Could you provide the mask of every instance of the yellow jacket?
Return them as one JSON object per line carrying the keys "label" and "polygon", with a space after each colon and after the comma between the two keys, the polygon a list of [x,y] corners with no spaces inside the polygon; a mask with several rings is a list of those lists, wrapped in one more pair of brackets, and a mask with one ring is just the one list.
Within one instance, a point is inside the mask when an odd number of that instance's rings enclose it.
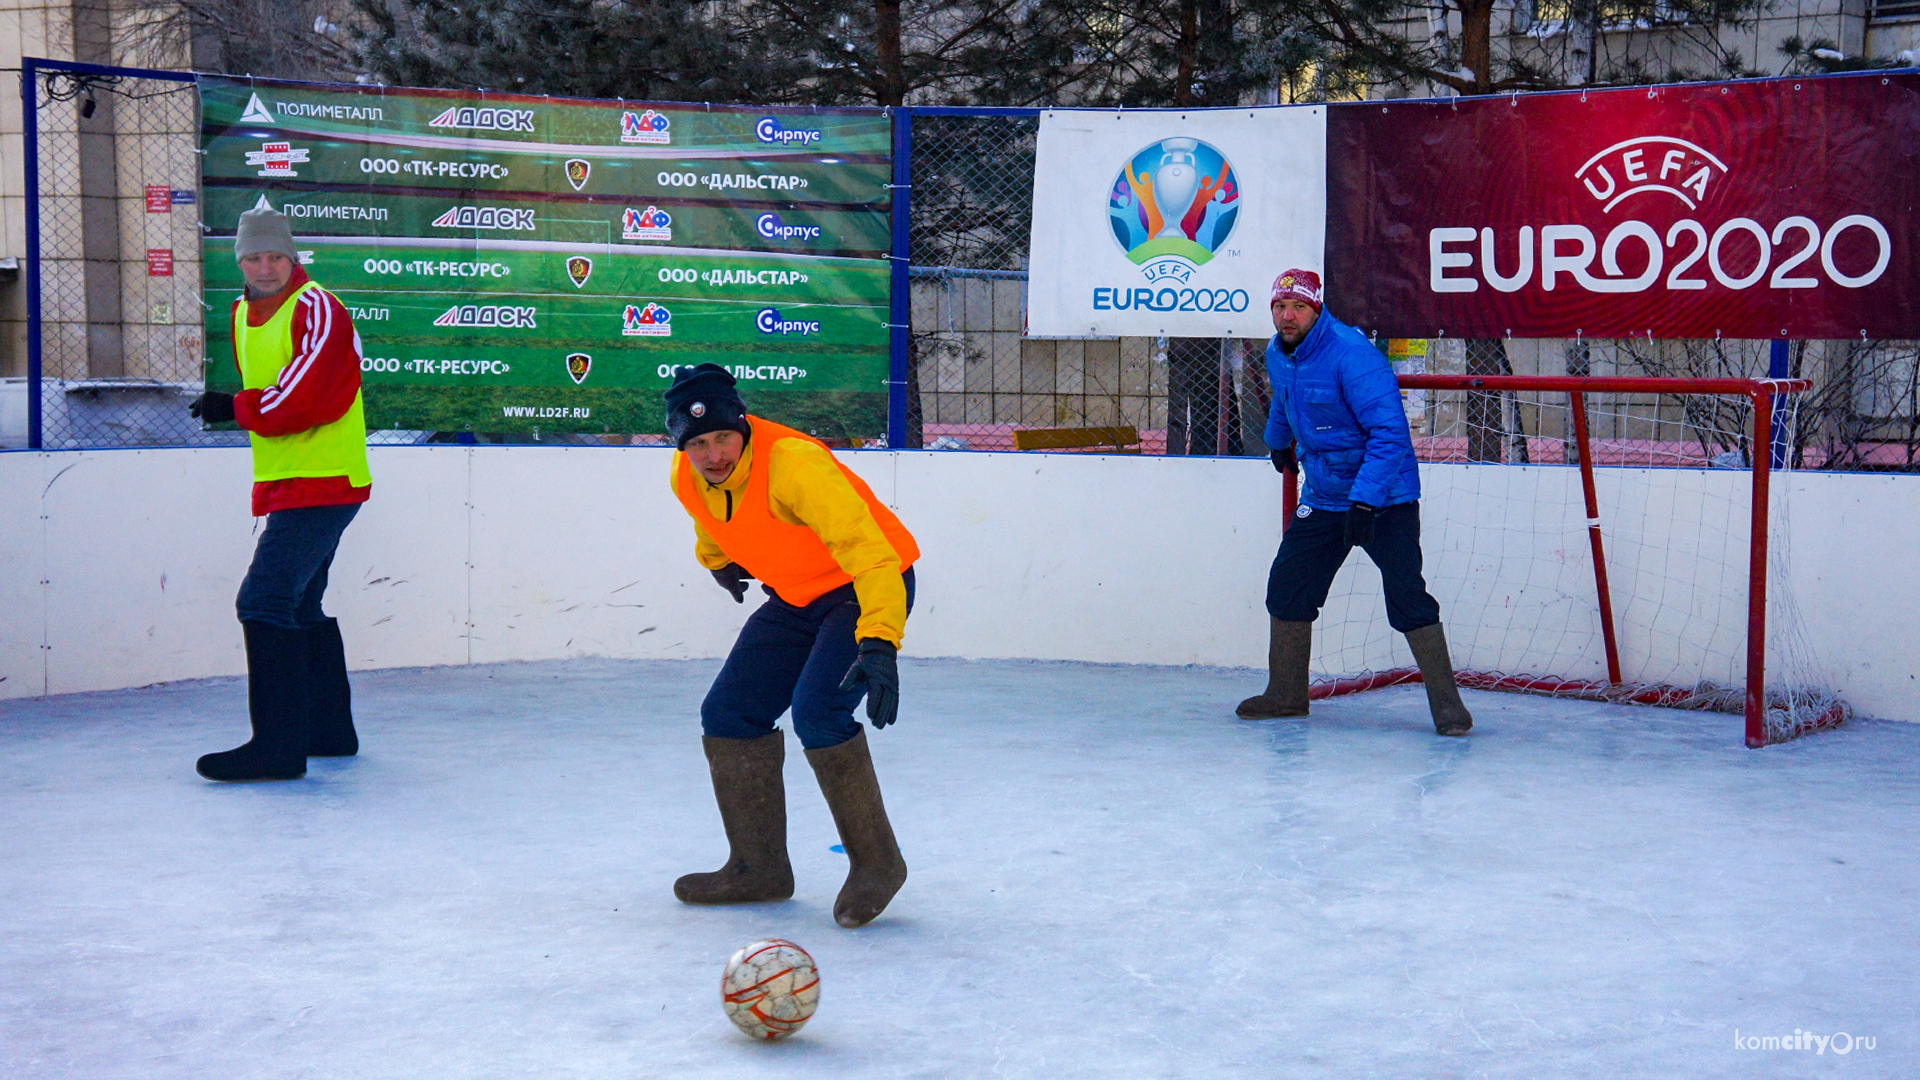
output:
{"label": "yellow jacket", "polygon": [[[880,638],[900,646],[908,611],[900,555],[886,537],[862,496],[849,484],[827,449],[800,438],[774,440],[769,448],[758,448],[750,440],[729,478],[715,485],[689,468],[704,508],[721,522],[730,520],[755,468],[768,467],[768,507],[776,520],[810,529],[825,544],[839,568],[851,577],[862,613],[855,630],[855,639]],[[720,570],[733,561],[695,519],[695,557],[708,570]],[[677,450],[669,477],[680,475],[683,454]]]}

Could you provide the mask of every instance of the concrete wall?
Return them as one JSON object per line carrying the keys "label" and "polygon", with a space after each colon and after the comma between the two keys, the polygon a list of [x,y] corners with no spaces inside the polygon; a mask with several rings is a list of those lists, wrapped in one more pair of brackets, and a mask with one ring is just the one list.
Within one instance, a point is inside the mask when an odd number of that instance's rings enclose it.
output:
{"label": "concrete wall", "polygon": [[[846,458],[914,530],[923,547],[919,600],[906,643],[910,654],[1168,664],[1260,665],[1265,655],[1264,579],[1281,522],[1278,482],[1265,460],[863,451]],[[664,485],[669,454],[646,448],[396,447],[372,450],[377,493],[347,533],[334,567],[328,606],[344,623],[351,664],[360,668],[591,656],[679,658],[721,656],[750,608],[733,605],[692,559],[690,526]],[[0,697],[75,692],[244,671],[231,602],[252,550],[246,453],[215,449],[0,454],[0,664]],[[1563,467],[1423,466],[1427,567],[1463,665],[1583,675],[1600,665],[1578,472]],[[1913,613],[1920,608],[1920,566],[1908,554],[1920,527],[1920,480],[1896,476],[1800,474],[1788,484],[1793,592],[1805,641],[1828,680],[1866,715],[1920,720]],[[1602,470],[1611,569],[1630,674],[1668,680],[1737,672],[1744,621],[1744,472]],[[1403,664],[1403,645],[1383,626],[1374,571],[1357,557],[1336,585],[1315,650],[1327,667]]]}

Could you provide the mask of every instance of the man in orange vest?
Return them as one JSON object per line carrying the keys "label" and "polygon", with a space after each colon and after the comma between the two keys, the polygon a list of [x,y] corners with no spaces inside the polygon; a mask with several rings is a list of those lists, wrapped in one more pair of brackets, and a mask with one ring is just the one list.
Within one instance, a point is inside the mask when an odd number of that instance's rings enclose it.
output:
{"label": "man in orange vest", "polygon": [[819,441],[790,428],[748,415],[727,369],[709,363],[679,368],[665,396],[668,431],[678,449],[672,464],[672,490],[695,522],[696,558],[741,603],[752,577],[771,597],[750,616],[702,706],[703,742],[731,853],[720,871],[682,876],[673,888],[682,902],[708,904],[785,900],[795,891],[787,849],[783,776],[784,738],[774,724],[791,706],[793,723],[834,818],[851,870],[833,908],[836,922],[852,929],[879,916],[908,876],[886,814],[863,729],[852,713],[865,693],[867,717],[878,730],[895,720],[898,700],[896,658],[914,591],[915,540],[893,513]]}
{"label": "man in orange vest", "polygon": [[236,602],[247,651],[252,739],[234,750],[202,756],[197,763],[199,774],[216,781],[289,780],[304,776],[308,756],[351,756],[358,750],[339,624],[321,610],[330,564],[344,529],[371,494],[361,393],[361,346],[347,311],[336,298],[312,282],[301,268],[286,217],[263,205],[240,215],[234,249],[247,286],[231,311],[236,363],[244,389],[237,395],[207,391],[190,405],[191,414],[209,422],[235,421],[250,434],[253,471],[252,514],[268,518]]}

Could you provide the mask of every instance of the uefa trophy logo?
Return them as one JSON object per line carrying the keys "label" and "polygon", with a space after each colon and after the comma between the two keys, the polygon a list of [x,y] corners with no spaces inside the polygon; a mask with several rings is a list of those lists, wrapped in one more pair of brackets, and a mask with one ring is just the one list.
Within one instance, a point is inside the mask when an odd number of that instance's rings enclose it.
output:
{"label": "uefa trophy logo", "polygon": [[1109,192],[1109,219],[1116,241],[1150,282],[1170,278],[1185,284],[1197,268],[1211,260],[1233,229],[1238,209],[1239,189],[1229,161],[1215,147],[1198,139],[1168,137],[1142,149],[1123,165]]}

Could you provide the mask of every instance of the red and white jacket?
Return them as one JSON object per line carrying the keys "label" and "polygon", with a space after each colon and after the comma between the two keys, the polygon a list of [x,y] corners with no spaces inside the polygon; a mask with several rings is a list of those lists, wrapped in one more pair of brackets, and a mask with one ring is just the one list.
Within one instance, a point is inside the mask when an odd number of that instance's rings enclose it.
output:
{"label": "red and white jacket", "polygon": [[[335,296],[316,288],[299,297],[290,328],[295,353],[273,385],[261,390],[242,390],[234,399],[235,420],[242,429],[264,436],[285,436],[332,423],[346,414],[362,385],[360,345],[349,314]],[[293,508],[354,504],[369,500],[371,487],[353,487],[346,475],[255,482],[252,495],[252,511],[255,517]],[[311,279],[297,263],[287,286],[274,296],[259,300],[236,299],[234,311],[244,302],[247,326],[261,326],[274,316],[292,293]],[[236,345],[234,366],[239,369]]]}

